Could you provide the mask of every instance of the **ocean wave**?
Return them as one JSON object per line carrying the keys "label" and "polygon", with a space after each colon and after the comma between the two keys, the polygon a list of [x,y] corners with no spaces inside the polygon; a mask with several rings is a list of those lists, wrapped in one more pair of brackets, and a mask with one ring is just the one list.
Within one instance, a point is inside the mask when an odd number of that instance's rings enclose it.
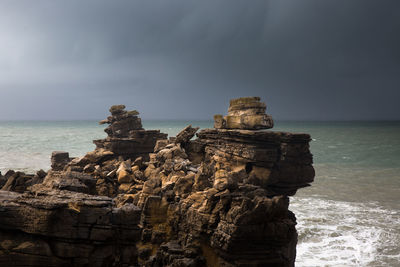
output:
{"label": "ocean wave", "polygon": [[297,251],[296,266],[395,266],[399,264],[400,260],[400,250],[398,246],[398,240],[400,240],[400,225],[399,227],[400,212],[395,210],[389,210],[381,207],[376,203],[360,203],[336,201],[310,197],[292,197],[290,208],[296,215],[297,219],[297,228],[299,236]]}

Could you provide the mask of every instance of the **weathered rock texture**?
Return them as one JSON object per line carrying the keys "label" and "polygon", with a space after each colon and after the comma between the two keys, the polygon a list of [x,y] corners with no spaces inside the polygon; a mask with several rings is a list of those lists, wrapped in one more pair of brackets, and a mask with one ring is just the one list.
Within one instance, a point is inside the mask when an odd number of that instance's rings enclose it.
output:
{"label": "weathered rock texture", "polygon": [[[256,120],[252,124],[248,116],[259,115],[265,119],[265,104],[259,102],[259,98],[247,98],[231,101],[230,116],[248,117],[236,125],[236,129],[220,129],[227,126],[201,130],[193,140],[198,128],[188,126],[174,138],[168,139],[157,131],[144,131],[136,112],[126,112],[123,105],[110,108],[112,115],[105,122],[111,125],[105,130],[109,135],[106,139],[95,141],[97,148],[83,157],[71,159],[60,151],[53,155],[54,166],[40,182],[31,185],[23,190],[9,190],[23,192],[0,191],[0,265],[29,266],[250,266],[294,266],[297,239],[295,214],[288,210],[290,196],[295,194],[297,189],[307,186],[313,181],[314,173],[309,147],[310,135],[243,129],[248,128],[258,129],[267,127],[266,120]],[[137,138],[138,131],[144,133],[145,139]],[[140,140],[149,143],[135,146]],[[234,128],[228,119],[229,128]]]}
{"label": "weathered rock texture", "polygon": [[142,128],[141,119],[136,115],[140,114],[136,110],[132,111],[126,111],[124,105],[115,105],[110,108],[111,115],[106,120],[100,121],[100,125],[106,123],[111,124],[104,130],[109,136],[105,139],[97,140],[93,141],[98,149],[104,149],[112,152],[117,156],[122,156],[125,158],[134,158],[141,156],[148,159],[148,154],[153,151],[155,143],[158,139],[163,139],[167,137],[167,135],[162,133],[158,130],[145,130]]}
{"label": "weathered rock texture", "polygon": [[214,127],[220,129],[246,129],[253,130],[264,129],[268,129],[273,127],[273,121],[271,116],[265,114],[266,108],[265,103],[261,102],[259,97],[242,97],[244,98],[232,99],[230,103],[227,116],[217,115],[214,116]]}
{"label": "weathered rock texture", "polygon": [[141,211],[135,205],[127,204],[120,208],[114,206],[112,199],[105,197],[93,196],[67,191],[51,190],[49,191],[39,191],[22,194],[0,190],[0,266],[107,266],[128,264],[132,265],[137,263],[137,251],[136,244],[140,239],[141,230],[138,225]]}
{"label": "weathered rock texture", "polygon": [[22,172],[10,170],[3,176],[2,177],[0,173],[0,189],[6,191],[24,192],[28,189],[27,188],[35,184],[42,183],[43,180],[47,173],[42,170],[39,170],[35,175],[31,174],[26,174]]}

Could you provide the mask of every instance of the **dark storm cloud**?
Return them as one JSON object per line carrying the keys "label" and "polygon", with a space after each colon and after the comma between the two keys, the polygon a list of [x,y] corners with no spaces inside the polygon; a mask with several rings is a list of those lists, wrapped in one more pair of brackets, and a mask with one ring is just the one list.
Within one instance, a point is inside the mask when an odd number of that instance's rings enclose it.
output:
{"label": "dark storm cloud", "polygon": [[398,1],[339,0],[335,1],[160,1],[4,1],[0,1],[0,119],[63,119],[100,118],[106,115],[106,106],[117,103],[124,103],[130,108],[137,108],[145,118],[197,118],[210,119],[214,113],[225,113],[230,98],[257,94],[267,102],[269,112],[277,119],[400,119],[399,97],[400,67],[400,21]]}

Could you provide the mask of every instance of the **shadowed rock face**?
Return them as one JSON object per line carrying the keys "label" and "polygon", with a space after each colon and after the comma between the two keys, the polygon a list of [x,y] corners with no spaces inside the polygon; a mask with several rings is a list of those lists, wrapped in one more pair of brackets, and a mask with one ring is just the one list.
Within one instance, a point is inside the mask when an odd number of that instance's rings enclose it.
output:
{"label": "shadowed rock face", "polygon": [[21,193],[27,190],[28,187],[38,183],[42,183],[44,178],[47,174],[43,170],[39,170],[35,175],[31,174],[26,174],[22,172],[10,170],[3,176],[2,176],[0,172],[0,188],[1,190],[10,191],[20,192]]}
{"label": "shadowed rock face", "polygon": [[[174,138],[168,139],[158,132],[142,130],[136,112],[125,112],[123,104],[109,109],[112,114],[105,122],[111,124],[105,131],[110,134],[95,150],[80,158],[71,159],[65,164],[65,154],[59,162],[54,157],[54,167],[42,181],[28,187],[23,194],[0,190],[0,263],[15,262],[21,266],[60,266],[64,265],[85,266],[288,266],[294,266],[297,239],[295,215],[289,210],[289,196],[294,195],[298,189],[309,185],[313,180],[312,156],[309,150],[310,135],[254,130],[266,126],[262,123],[255,123],[252,130],[243,129],[242,119],[234,130],[227,119],[224,127],[202,130],[193,138],[198,129],[188,126]],[[265,115],[265,104],[259,102],[259,98],[245,98],[231,101],[228,116],[242,116]],[[138,131],[151,135],[152,153],[147,153],[141,148],[123,146],[123,151],[104,144],[136,138]],[[115,122],[128,121],[115,127]]]}
{"label": "shadowed rock face", "polygon": [[137,255],[136,242],[140,240],[141,231],[138,225],[141,213],[140,209],[132,204],[127,204],[120,208],[115,207],[111,198],[106,197],[92,196],[80,193],[71,192],[66,190],[48,190],[50,191],[32,192],[21,194],[5,191],[0,191],[0,266],[110,266],[114,263],[120,265],[137,263]]}

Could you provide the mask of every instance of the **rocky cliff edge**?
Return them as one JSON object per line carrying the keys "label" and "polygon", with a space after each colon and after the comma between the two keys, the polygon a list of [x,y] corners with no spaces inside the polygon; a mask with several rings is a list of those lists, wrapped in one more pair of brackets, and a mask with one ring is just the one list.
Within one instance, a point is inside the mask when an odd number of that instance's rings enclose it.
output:
{"label": "rocky cliff edge", "polygon": [[68,152],[56,151],[52,153],[52,169],[47,172],[41,171],[34,175],[10,171],[0,178],[0,266],[294,266],[297,238],[295,215],[289,209],[289,198],[300,188],[307,186],[313,181],[314,173],[309,145],[310,135],[270,131],[274,124],[271,116],[265,114],[266,106],[257,96],[231,100],[227,116],[215,115],[215,129],[198,129],[189,125],[176,136],[167,139],[167,135],[155,130],[143,130],[138,111],[126,111],[122,104],[110,108],[111,115],[100,124],[110,124],[105,130],[107,138],[94,141],[96,149],[79,158],[70,158]]}

